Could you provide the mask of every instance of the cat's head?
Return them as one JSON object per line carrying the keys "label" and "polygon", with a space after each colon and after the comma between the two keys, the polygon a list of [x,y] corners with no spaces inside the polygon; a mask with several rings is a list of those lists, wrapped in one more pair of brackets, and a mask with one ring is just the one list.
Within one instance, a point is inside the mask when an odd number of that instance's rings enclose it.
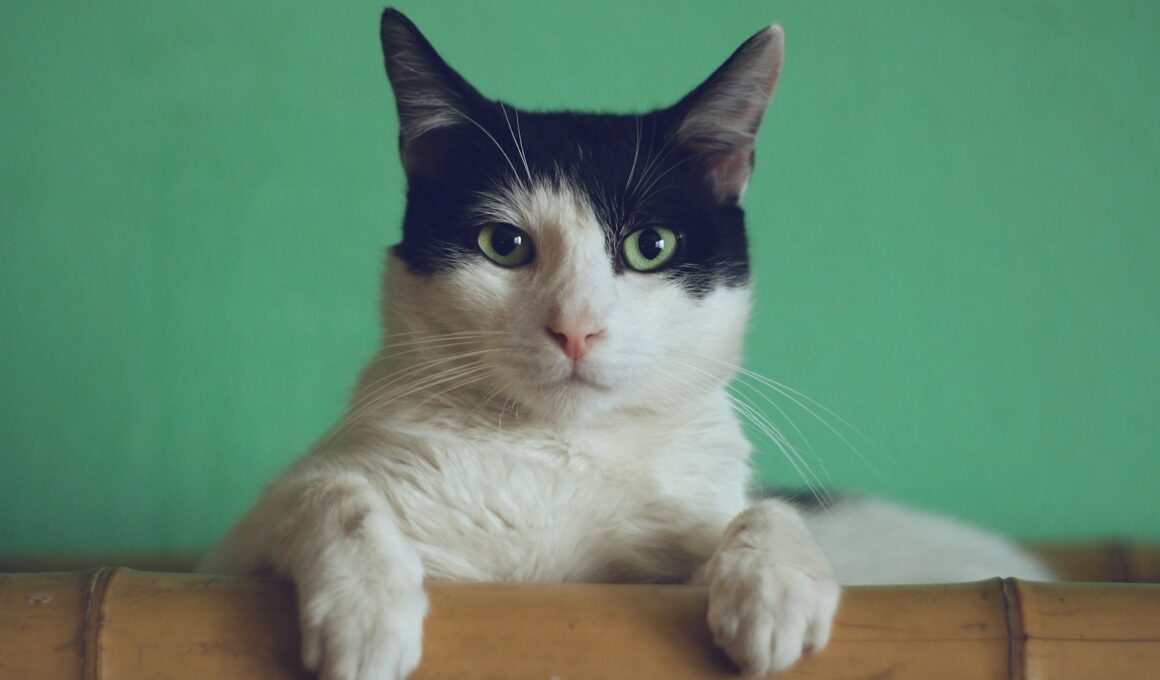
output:
{"label": "cat's head", "polygon": [[390,251],[385,302],[388,341],[428,364],[426,376],[445,374],[448,388],[463,389],[558,420],[588,417],[613,409],[660,408],[690,399],[730,379],[737,361],[749,307],[749,269],[741,199],[752,171],[755,135],[778,78],[783,48],[782,30],[772,25],[750,38],[703,83],[671,107],[640,115],[529,112],[483,96],[447,65],[408,19],[392,9],[382,16],[381,32],[387,72],[394,90],[400,121],[400,152],[408,183],[402,242]]}

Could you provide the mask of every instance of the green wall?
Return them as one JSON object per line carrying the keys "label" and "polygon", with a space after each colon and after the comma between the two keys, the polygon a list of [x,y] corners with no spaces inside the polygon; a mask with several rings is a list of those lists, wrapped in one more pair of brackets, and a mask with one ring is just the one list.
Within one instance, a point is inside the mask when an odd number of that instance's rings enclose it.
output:
{"label": "green wall", "polygon": [[[1153,2],[695,2],[402,2],[449,60],[486,92],[528,106],[629,110],[672,102],[706,75],[743,39],[773,19],[788,29],[788,65],[763,132],[748,200],[759,294],[748,365],[822,401],[866,436],[864,441],[828,414],[856,451],[792,403],[771,393],[813,447],[802,454],[834,487],[880,492],[1028,537],[1159,536],[1160,422],[1160,223],[1160,4]],[[377,341],[376,296],[383,247],[396,241],[402,194],[393,108],[377,48],[377,3],[83,3],[2,1],[0,22],[0,553],[188,549],[206,546],[249,504],[260,488],[339,416],[347,390]],[[791,485],[797,477],[769,446],[757,463],[767,478]]]}

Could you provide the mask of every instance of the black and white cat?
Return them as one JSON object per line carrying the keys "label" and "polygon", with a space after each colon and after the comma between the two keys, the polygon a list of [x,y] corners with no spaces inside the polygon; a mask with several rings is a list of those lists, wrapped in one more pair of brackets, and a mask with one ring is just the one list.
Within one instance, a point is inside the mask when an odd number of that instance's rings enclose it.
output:
{"label": "black and white cat", "polygon": [[418,664],[426,602],[423,579],[483,581],[605,581],[704,582],[710,587],[708,622],[718,643],[747,673],[762,674],[788,667],[805,651],[824,648],[839,599],[839,584],[969,580],[1001,575],[1046,579],[1047,570],[1003,539],[947,520],[867,499],[848,499],[819,512],[803,512],[784,501],[747,499],[750,448],[724,389],[736,371],[749,305],[749,270],[741,199],[750,177],[756,132],[783,63],[783,31],[772,25],[750,38],[707,80],[673,106],[643,115],[536,114],[485,98],[446,64],[408,19],[387,9],[380,24],[387,71],[396,96],[408,190],[402,242],[389,252],[382,313],[386,329],[380,352],[364,371],[343,422],[270,488],[209,556],[204,569],[232,573],[274,571],[294,580],[299,597],[304,663],[325,678],[403,678]]}

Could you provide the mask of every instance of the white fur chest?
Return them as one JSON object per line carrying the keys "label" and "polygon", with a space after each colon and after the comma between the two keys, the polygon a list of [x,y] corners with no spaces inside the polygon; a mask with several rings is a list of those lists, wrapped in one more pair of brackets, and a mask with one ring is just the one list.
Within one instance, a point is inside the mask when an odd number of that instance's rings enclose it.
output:
{"label": "white fur chest", "polygon": [[429,417],[377,431],[373,447],[361,446],[353,457],[390,504],[402,528],[418,545],[428,577],[439,579],[545,581],[580,580],[681,580],[710,556],[726,525],[744,505],[748,447],[726,406],[711,399],[693,418],[664,418],[645,414],[617,416],[617,422],[567,430],[516,424],[502,429],[485,420],[466,423]]}

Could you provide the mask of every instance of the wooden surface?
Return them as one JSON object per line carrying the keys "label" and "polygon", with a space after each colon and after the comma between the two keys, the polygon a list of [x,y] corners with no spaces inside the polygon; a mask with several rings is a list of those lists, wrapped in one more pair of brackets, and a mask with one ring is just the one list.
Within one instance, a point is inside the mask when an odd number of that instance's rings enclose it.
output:
{"label": "wooden surface", "polygon": [[1119,584],[1102,587],[1087,585],[1020,583],[1018,588],[1024,630],[1031,632],[1024,646],[1025,678],[1160,678],[1160,585]]}
{"label": "wooden surface", "polygon": [[[789,678],[993,679],[1160,678],[1160,584],[1033,583],[998,579],[971,584],[846,589],[830,646],[780,677]],[[69,573],[0,576],[0,678],[120,679],[125,678],[300,678],[296,616],[292,587],[278,580],[141,572],[121,568]],[[423,663],[414,678],[566,679],[711,678],[737,677],[732,665],[713,646],[704,622],[706,590],[694,586],[432,584]]]}

